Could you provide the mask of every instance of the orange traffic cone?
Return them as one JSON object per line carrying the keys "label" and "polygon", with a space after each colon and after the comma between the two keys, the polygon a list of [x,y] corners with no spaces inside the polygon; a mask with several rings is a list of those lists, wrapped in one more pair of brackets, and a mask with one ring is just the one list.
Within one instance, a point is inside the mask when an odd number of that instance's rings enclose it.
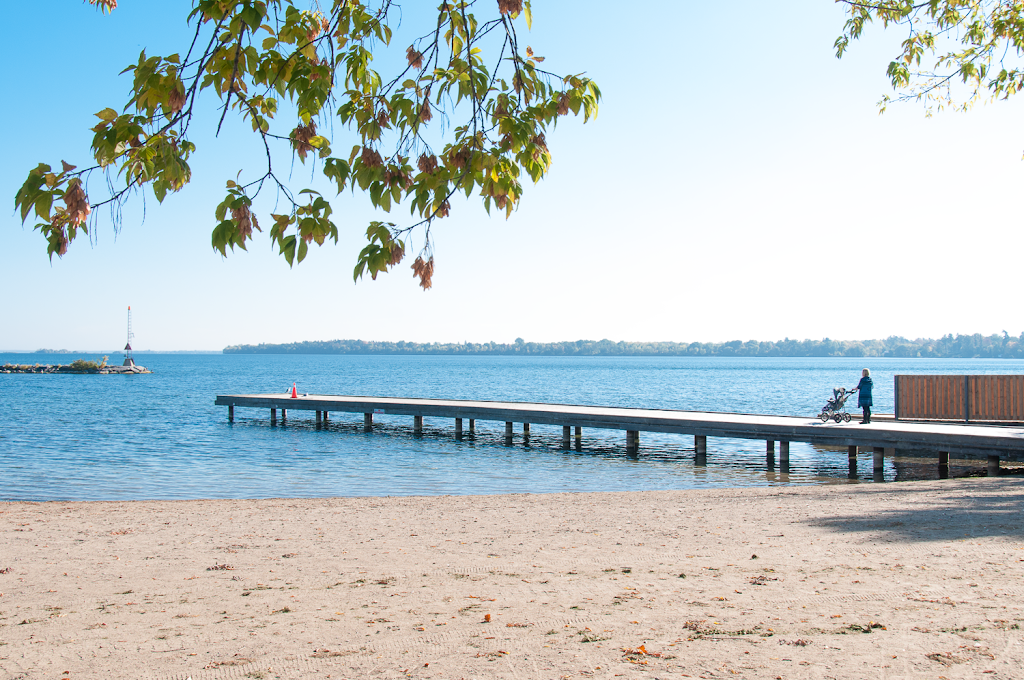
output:
{"label": "orange traffic cone", "polygon": [[298,398],[297,392],[296,385],[297,384],[293,383],[293,388],[291,394],[291,398]]}

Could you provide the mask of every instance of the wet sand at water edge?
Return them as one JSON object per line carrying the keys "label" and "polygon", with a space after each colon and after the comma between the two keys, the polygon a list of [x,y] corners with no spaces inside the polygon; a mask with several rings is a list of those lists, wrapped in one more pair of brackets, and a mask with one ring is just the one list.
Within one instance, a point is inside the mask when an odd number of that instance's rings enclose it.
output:
{"label": "wet sand at water edge", "polygon": [[982,478],[886,484],[581,494],[274,500],[0,503],[0,678],[256,678],[785,678],[1020,678],[1024,667],[1024,480]]}

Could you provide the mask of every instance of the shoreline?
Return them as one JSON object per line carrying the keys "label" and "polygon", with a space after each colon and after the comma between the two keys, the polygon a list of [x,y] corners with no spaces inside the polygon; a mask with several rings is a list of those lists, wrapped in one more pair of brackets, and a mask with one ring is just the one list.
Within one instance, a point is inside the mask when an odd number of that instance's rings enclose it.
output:
{"label": "shoreline", "polygon": [[1024,662],[1020,630],[1024,623],[1024,526],[1024,485],[1013,478],[828,486],[472,496],[176,501],[0,502],[0,676],[15,678],[72,677],[148,678],[471,678],[892,677],[1013,677]]}

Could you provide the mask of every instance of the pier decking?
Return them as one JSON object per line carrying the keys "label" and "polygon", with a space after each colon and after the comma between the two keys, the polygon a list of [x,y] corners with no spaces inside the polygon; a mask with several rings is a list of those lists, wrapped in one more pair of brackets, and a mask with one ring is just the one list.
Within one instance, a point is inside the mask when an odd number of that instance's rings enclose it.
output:
{"label": "pier decking", "polygon": [[228,407],[228,419],[233,420],[235,407],[270,409],[272,424],[276,424],[279,408],[283,421],[289,410],[315,411],[318,425],[331,412],[364,413],[364,431],[372,431],[373,415],[412,416],[414,432],[422,431],[423,417],[452,418],[456,437],[463,435],[463,419],[469,419],[469,432],[475,431],[475,420],[505,421],[505,443],[512,444],[515,423],[522,423],[526,435],[531,424],[562,426],[562,445],[569,447],[573,434],[577,443],[581,442],[583,428],[625,430],[626,451],[636,455],[640,446],[640,431],[693,435],[696,457],[706,456],[708,437],[766,440],[766,454],[773,459],[778,441],[780,462],[784,467],[789,461],[789,443],[794,441],[845,447],[854,459],[859,449],[870,448],[874,454],[874,468],[881,471],[884,454],[894,455],[896,448],[937,456],[940,467],[948,464],[950,456],[965,458],[986,458],[990,474],[998,474],[999,460],[1024,460],[1024,427],[1003,427],[929,422],[879,421],[868,424],[822,422],[818,418],[534,403],[349,396],[305,395],[294,398],[286,394],[218,395],[214,404]]}

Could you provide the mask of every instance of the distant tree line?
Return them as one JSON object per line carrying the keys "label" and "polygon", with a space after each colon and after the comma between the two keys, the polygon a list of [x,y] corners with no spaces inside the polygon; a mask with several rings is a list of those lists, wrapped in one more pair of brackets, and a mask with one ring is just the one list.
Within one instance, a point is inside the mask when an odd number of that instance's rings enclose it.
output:
{"label": "distant tree line", "polygon": [[603,340],[598,341],[586,340],[545,343],[528,342],[519,337],[512,343],[428,343],[350,340],[312,341],[278,344],[234,345],[223,349],[224,354],[274,354],[489,355],[582,356],[724,356],[747,357],[859,357],[936,358],[1024,358],[1024,332],[1018,337],[1011,337],[1005,332],[988,336],[949,334],[939,339],[909,339],[893,335],[883,340],[848,341],[825,338],[821,340],[742,341],[737,340],[721,343],[634,342]]}

